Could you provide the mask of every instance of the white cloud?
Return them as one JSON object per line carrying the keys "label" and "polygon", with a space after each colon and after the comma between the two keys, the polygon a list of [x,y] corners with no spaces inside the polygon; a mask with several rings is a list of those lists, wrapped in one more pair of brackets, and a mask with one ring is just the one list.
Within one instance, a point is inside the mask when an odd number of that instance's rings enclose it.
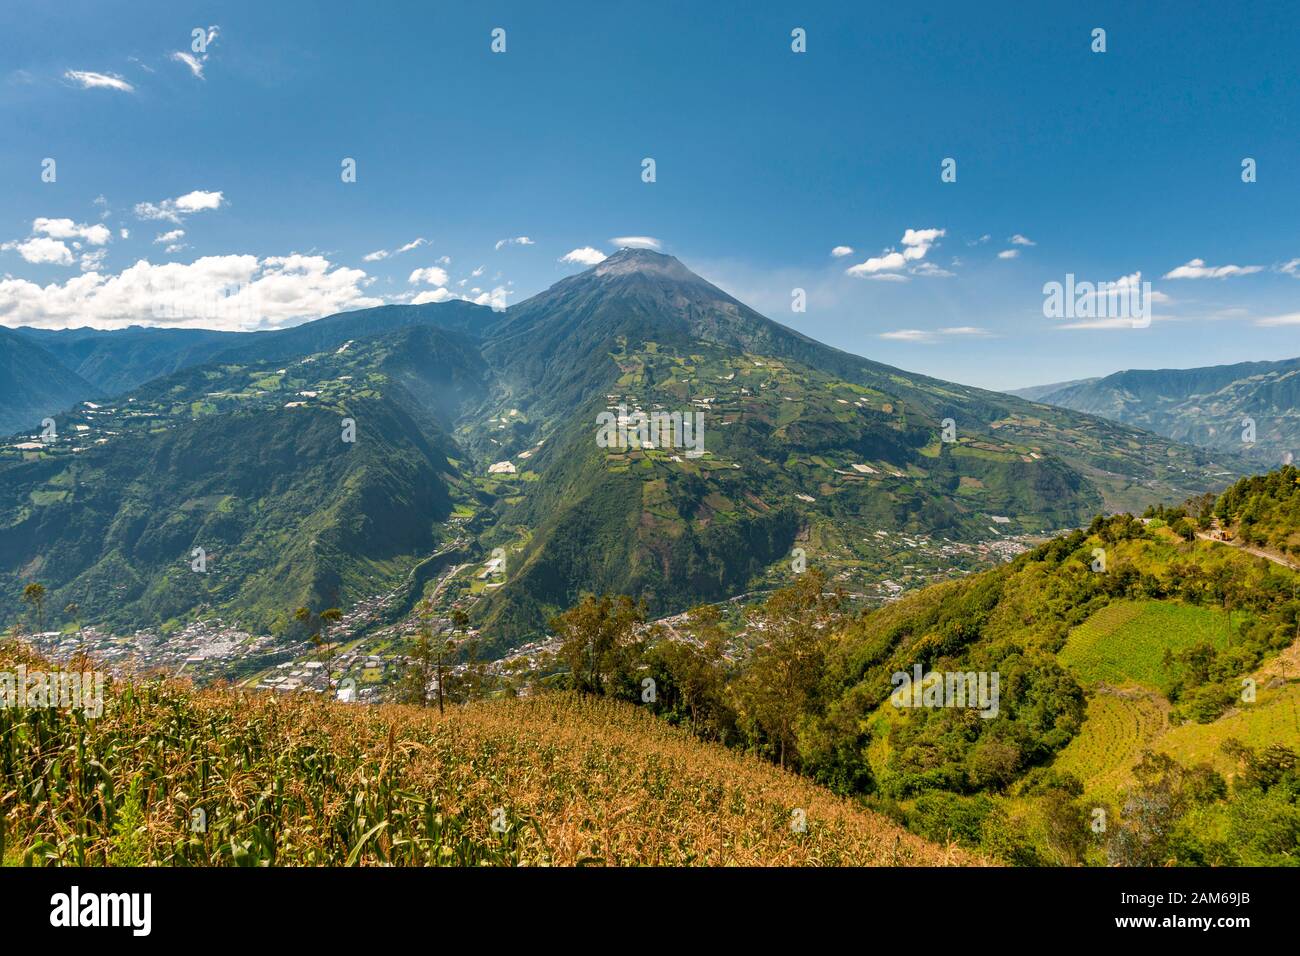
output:
{"label": "white cloud", "polygon": [[81,239],[92,245],[101,246],[107,244],[111,238],[111,231],[101,224],[88,225],[75,223],[73,220],[64,218],[56,219],[39,217],[33,221],[32,232],[60,240]]}
{"label": "white cloud", "polygon": [[612,238],[609,242],[619,248],[648,249],[658,251],[661,247],[660,241],[656,238],[645,236],[625,236]]}
{"label": "white cloud", "polygon": [[836,258],[844,257],[853,253],[853,248],[845,245],[837,245],[831,251],[831,255]]}
{"label": "white cloud", "polygon": [[535,244],[533,240],[526,236],[518,236],[520,237],[508,238],[497,241],[495,245],[495,250],[500,250],[503,246],[511,244],[526,245],[530,245]]}
{"label": "white cloud", "polygon": [[174,243],[185,236],[185,231],[182,229],[176,229],[157,235],[153,241],[155,244]]}
{"label": "white cloud", "polygon": [[484,266],[480,266],[471,271],[470,276],[476,278],[484,274],[485,268]]}
{"label": "white cloud", "polygon": [[181,63],[188,67],[195,78],[204,79],[204,68],[209,56],[207,50],[216,40],[219,34],[219,28],[214,25],[207,28],[203,52],[197,54],[186,51],[173,52],[170,57],[173,61]]}
{"label": "white cloud", "polygon": [[437,303],[460,297],[455,295],[445,288],[438,288],[434,290],[427,290],[420,293],[410,300],[412,304],[416,305],[430,303]]}
{"label": "white cloud", "polygon": [[428,244],[428,240],[422,237],[419,237],[393,250],[377,250],[363,256],[363,261],[370,262],[381,261],[390,257],[397,256],[422,246]]}
{"label": "white cloud", "polygon": [[[901,240],[904,249],[901,253],[895,250],[885,250],[882,255],[870,258],[845,270],[848,275],[860,278],[885,278],[880,274],[896,273],[903,269],[909,262],[918,262],[925,257],[938,239],[946,235],[945,229],[930,228],[921,230],[907,228]],[[924,271],[917,271],[916,274],[922,275],[931,274]],[[900,281],[902,276],[894,276],[893,281]]]}
{"label": "white cloud", "polygon": [[15,240],[0,245],[0,251],[17,251],[27,263],[38,264],[71,265],[73,261],[72,252],[64,242],[47,237],[41,236],[21,241]]}
{"label": "white cloud", "polygon": [[408,283],[414,284],[423,283],[436,286],[445,286],[448,281],[448,274],[442,267],[432,266],[421,269],[414,269],[408,278]]}
{"label": "white cloud", "polygon": [[190,263],[153,264],[143,259],[115,276],[91,272],[43,287],[26,279],[0,279],[0,323],[10,326],[25,325],[52,328],[87,325],[103,329],[137,324],[227,329],[278,327],[344,310],[381,305],[383,300],[366,295],[363,288],[371,281],[363,270],[335,266],[322,256],[293,255],[260,259],[252,255],[205,256]]}
{"label": "white cloud", "polygon": [[102,88],[132,93],[135,89],[131,84],[118,75],[114,74],[106,74],[89,71],[78,71],[68,69],[64,74],[65,78],[80,84],[83,89]]}
{"label": "white cloud", "polygon": [[130,230],[124,227],[119,230],[120,238],[124,240],[129,238],[130,234]]}
{"label": "white cloud", "polygon": [[883,339],[908,342],[925,343],[934,341],[934,334],[923,330],[913,329],[904,329],[880,333],[879,337]]}
{"label": "white cloud", "polygon": [[[1109,287],[1101,292],[1094,285],[1090,291],[1075,292],[1074,310],[1094,313],[1093,317],[1083,317],[1061,325],[1063,329],[1092,330],[1133,329],[1135,320],[1130,316],[1116,316],[1110,314],[1121,308],[1115,298],[1125,294],[1147,295],[1147,308],[1155,304],[1167,304],[1173,301],[1168,295],[1153,289],[1148,294],[1143,291],[1142,274],[1140,270],[1120,277],[1112,283],[1103,283]],[[1165,321],[1171,317],[1151,315],[1152,321]]]}
{"label": "white cloud", "polygon": [[902,238],[903,245],[907,247],[904,251],[904,257],[910,261],[923,258],[927,253],[937,238],[943,237],[946,233],[944,229],[933,229],[915,230],[908,228]]}
{"label": "white cloud", "polygon": [[196,190],[174,199],[166,199],[157,204],[146,202],[136,204],[134,211],[137,217],[143,220],[165,220],[179,225],[185,216],[202,211],[219,209],[225,202],[223,191],[210,191]]}
{"label": "white cloud", "polygon": [[1278,271],[1296,278],[1300,278],[1300,258],[1296,258],[1291,260],[1284,264],[1278,267]]}
{"label": "white cloud", "polygon": [[889,340],[925,344],[933,344],[942,337],[984,337],[990,334],[987,330],[977,327],[967,326],[941,328],[936,331],[913,329],[903,329],[879,334],[880,338]]}
{"label": "white cloud", "polygon": [[593,266],[603,261],[607,256],[593,247],[580,247],[572,250],[557,260],[561,262],[588,266]]}
{"label": "white cloud", "polygon": [[503,286],[496,286],[490,292],[484,291],[471,300],[475,304],[488,306],[497,311],[503,311],[507,306],[506,298],[514,293]]}
{"label": "white cloud", "polygon": [[1015,234],[1009,240],[1013,245],[1030,246],[1036,246],[1035,242],[1020,234]]}
{"label": "white cloud", "polygon": [[187,66],[195,77],[199,79],[204,79],[204,67],[203,60],[188,52],[179,51],[171,54],[171,59],[175,61],[180,62]]}
{"label": "white cloud", "polygon": [[[908,270],[911,274],[926,277],[941,278],[952,277],[956,274],[930,262],[922,262]],[[953,266],[961,265],[959,260],[953,259]]]}
{"label": "white cloud", "polygon": [[884,271],[895,271],[903,268],[906,262],[903,254],[895,251],[879,257],[871,257],[863,262],[848,268],[845,273],[853,276],[861,277]]}
{"label": "white cloud", "polygon": [[1163,278],[1172,279],[1224,278],[1258,273],[1263,270],[1263,266],[1244,266],[1230,265],[1215,267],[1207,267],[1203,259],[1196,258],[1183,265],[1176,268],[1165,274]]}
{"label": "white cloud", "polygon": [[1300,325],[1300,313],[1290,313],[1280,315],[1260,318],[1253,323],[1258,326],[1272,327],[1281,326]]}
{"label": "white cloud", "polygon": [[1015,259],[1019,257],[1019,249],[1007,249],[1002,251],[997,254],[997,258],[1005,260]]}
{"label": "white cloud", "polygon": [[83,253],[78,264],[83,272],[97,272],[102,266],[107,254],[107,249],[100,248],[94,252]]}

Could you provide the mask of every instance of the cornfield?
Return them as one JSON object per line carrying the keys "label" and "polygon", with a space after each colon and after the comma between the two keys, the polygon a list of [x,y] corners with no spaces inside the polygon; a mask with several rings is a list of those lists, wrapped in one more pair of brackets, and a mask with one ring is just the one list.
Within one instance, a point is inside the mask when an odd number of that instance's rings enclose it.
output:
{"label": "cornfield", "polygon": [[632,705],[562,693],[482,702],[438,713],[405,706],[360,707],[306,695],[275,696],[159,679],[113,684],[99,720],[69,709],[0,709],[0,858],[10,865],[319,866],[352,865],[956,865],[982,862],[959,849],[936,846],[757,758],[701,742]]}

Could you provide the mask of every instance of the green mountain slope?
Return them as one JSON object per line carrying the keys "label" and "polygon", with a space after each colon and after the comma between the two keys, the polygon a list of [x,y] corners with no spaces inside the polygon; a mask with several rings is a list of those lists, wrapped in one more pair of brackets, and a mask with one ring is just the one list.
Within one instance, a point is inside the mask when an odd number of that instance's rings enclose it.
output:
{"label": "green mountain slope", "polygon": [[[481,619],[491,628],[537,632],[550,612],[573,602],[582,590],[606,588],[645,596],[657,612],[742,590],[760,568],[788,553],[798,532],[818,523],[874,531],[936,531],[962,537],[1006,531],[1040,531],[1084,522],[1098,510],[1130,508],[1164,497],[1182,497],[1228,478],[1235,464],[1112,423],[912,374],[830,348],[758,315],[669,256],[641,250],[625,250],[507,311],[506,321],[490,334],[482,351],[498,377],[492,429],[463,425],[458,437],[485,460],[511,460],[519,477],[502,479],[506,506],[491,544],[518,546],[507,581],[485,604]],[[670,450],[602,449],[595,444],[597,415],[622,409],[703,414],[706,453],[693,460]]]}
{"label": "green mountain slope", "polygon": [[[311,355],[281,369],[272,364],[201,366],[149,384],[121,402],[68,417],[62,427],[75,436],[42,450],[12,453],[1,463],[0,586],[12,610],[24,583],[38,577],[50,592],[51,608],[75,601],[86,618],[125,631],[184,618],[197,608],[230,610],[251,628],[281,629],[286,611],[300,604],[348,606],[396,583],[446,538],[460,471],[451,461],[460,453],[437,423],[457,410],[438,407],[431,397],[448,388],[437,347],[459,356],[459,346],[432,329],[411,328],[382,345]],[[382,370],[394,355],[399,372],[421,357],[432,374],[395,386]],[[195,547],[206,551],[207,570],[197,574],[191,568]],[[416,388],[423,399],[418,417],[405,410]],[[344,441],[345,418],[354,422],[356,441]]]}
{"label": "green mountain slope", "polygon": [[51,353],[15,330],[0,327],[0,434],[9,435],[21,431],[35,432],[43,419],[83,401],[99,397],[101,393],[98,388],[64,365]]}
{"label": "green mountain slope", "polygon": [[[1271,465],[1300,449],[1300,358],[1270,362],[1253,362],[1189,369],[1139,370],[1122,371],[1099,379],[1064,384],[1037,394],[1033,400],[1096,415],[1155,432],[1178,441],[1239,454],[1257,463]],[[1247,418],[1255,423],[1253,441],[1247,441]]]}
{"label": "green mountain slope", "polygon": [[[1227,863],[1293,863],[1300,816],[1293,785],[1259,778],[1264,761],[1296,759],[1300,738],[1294,712],[1300,573],[1221,543],[1183,540],[1157,519],[1144,525],[1123,514],[1048,543],[1000,569],[920,591],[846,625],[837,638],[817,696],[801,727],[799,759],[804,772],[839,787],[850,781],[900,809],[918,833],[958,833],[962,842],[1019,862]],[[986,719],[973,706],[895,702],[896,676],[918,669],[945,684],[950,674],[977,673],[999,677],[995,714]],[[1100,808],[1110,829],[1093,828]]]}
{"label": "green mountain slope", "polygon": [[[61,416],[61,441],[48,449],[0,449],[0,570],[11,616],[22,583],[37,579],[119,627],[183,618],[200,606],[255,609],[257,622],[273,621],[291,595],[320,595],[338,586],[343,603],[390,589],[447,537],[472,521],[472,551],[506,551],[506,572],[471,611],[494,648],[513,646],[543,631],[550,616],[591,589],[635,593],[659,614],[730,596],[762,583],[787,563],[795,542],[823,562],[831,546],[870,579],[873,544],[881,534],[938,535],[967,542],[1076,526],[1098,511],[1131,508],[1204,490],[1232,475],[1236,460],[1212,456],[1108,421],[908,373],[827,347],[759,315],[666,255],[625,250],[501,314],[462,302],[378,308],[333,316],[290,329],[218,338],[197,344],[183,361],[205,360],[152,380],[96,409],[81,408]],[[703,426],[699,448],[599,445],[598,417],[639,411],[682,414]],[[227,575],[220,588],[174,574],[207,527],[222,527]],[[377,529],[403,528],[392,542],[344,532],[367,521],[372,506]],[[360,438],[350,449],[328,435],[351,412]]]}

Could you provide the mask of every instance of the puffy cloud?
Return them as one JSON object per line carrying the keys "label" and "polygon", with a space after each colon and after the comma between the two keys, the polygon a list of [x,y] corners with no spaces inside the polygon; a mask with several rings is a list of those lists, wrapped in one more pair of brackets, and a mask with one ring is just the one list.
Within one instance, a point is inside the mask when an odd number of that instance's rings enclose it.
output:
{"label": "puffy cloud", "polygon": [[75,223],[73,220],[64,218],[54,219],[41,217],[33,221],[32,232],[60,240],[73,239],[81,239],[92,245],[99,246],[107,244],[111,238],[111,231],[102,224],[88,225]]}
{"label": "puffy cloud", "polygon": [[[502,286],[498,286],[490,291],[474,288],[470,290],[470,295],[457,294],[444,287],[423,291],[411,298],[403,296],[394,297],[400,301],[406,301],[414,305],[445,302],[455,300],[470,302],[475,304],[488,306],[497,311],[505,310],[507,296],[512,295],[512,291]],[[459,285],[464,285],[466,280],[460,280]]]}
{"label": "puffy cloud", "polygon": [[497,311],[503,311],[507,306],[506,297],[514,293],[503,286],[498,286],[489,291],[482,291],[474,298],[470,300],[475,304],[488,306]]}
{"label": "puffy cloud", "polygon": [[901,269],[907,264],[904,254],[894,251],[878,257],[872,257],[859,264],[849,267],[846,271],[850,276],[861,277],[884,271],[896,271]]}
{"label": "puffy cloud", "polygon": [[223,192],[196,190],[174,199],[166,199],[157,204],[146,202],[136,204],[134,211],[137,217],[143,220],[166,220],[180,225],[184,217],[198,212],[219,209],[225,202]]}
{"label": "puffy cloud", "polygon": [[382,299],[369,296],[363,290],[372,280],[361,270],[335,266],[322,256],[295,255],[260,259],[252,255],[205,256],[190,263],[153,264],[143,259],[116,275],[103,275],[95,271],[43,287],[26,279],[0,279],[0,323],[55,328],[86,325],[103,329],[124,327],[132,324],[227,329],[274,328],[349,309],[382,305]]}
{"label": "puffy cloud", "polygon": [[[937,228],[917,229],[907,228],[901,240],[903,251],[885,250],[882,255],[869,258],[845,270],[848,275],[860,278],[885,278],[885,274],[894,274],[887,281],[900,281],[906,278],[897,274],[910,262],[918,262],[924,258],[938,239],[946,235],[946,230]],[[927,275],[934,274],[927,270],[913,269],[914,274]]]}
{"label": "puffy cloud", "polygon": [[1263,266],[1244,266],[1230,265],[1215,267],[1208,267],[1203,259],[1197,258],[1191,260],[1187,263],[1172,270],[1164,275],[1164,279],[1183,279],[1224,278],[1258,273],[1263,270]]}
{"label": "puffy cloud", "polygon": [[606,258],[605,254],[590,246],[573,249],[558,260],[559,262],[589,266],[593,266],[601,262]]}
{"label": "puffy cloud", "polygon": [[430,303],[436,303],[446,301],[458,297],[445,288],[438,288],[430,291],[428,290],[420,293],[410,300],[412,304],[416,305]]}
{"label": "puffy cloud", "polygon": [[831,255],[836,258],[840,258],[852,254],[854,250],[852,247],[845,245],[837,245],[831,251]]}
{"label": "puffy cloud", "polygon": [[661,247],[660,241],[656,238],[645,236],[626,236],[611,238],[610,243],[620,248],[647,249],[658,251]]}
{"label": "puffy cloud", "polygon": [[38,264],[71,265],[73,261],[72,252],[64,242],[44,236],[40,236],[21,241],[15,240],[0,245],[0,251],[17,251],[27,263]]}
{"label": "puffy cloud", "polygon": [[408,282],[412,284],[423,283],[436,286],[445,286],[448,281],[448,274],[443,268],[435,266],[415,270],[408,276]]}
{"label": "puffy cloud", "polygon": [[943,237],[946,233],[944,229],[934,229],[914,230],[910,228],[905,231],[901,241],[906,248],[903,255],[909,260],[923,259],[937,238]]}
{"label": "puffy cloud", "polygon": [[1002,251],[997,254],[997,258],[1005,260],[1014,259],[1019,257],[1019,249],[1007,249]]}
{"label": "puffy cloud", "polygon": [[175,229],[170,231],[157,235],[153,241],[155,244],[170,243],[174,243],[185,236],[185,231],[182,229]]}
{"label": "puffy cloud", "polygon": [[136,88],[117,74],[106,74],[89,71],[78,71],[69,69],[65,71],[64,76],[67,79],[77,83],[84,89],[100,88],[116,90],[122,92],[133,93]]}
{"label": "puffy cloud", "polygon": [[1009,240],[1013,245],[1028,246],[1036,246],[1035,242],[1020,234],[1015,234]]}
{"label": "puffy cloud", "polygon": [[512,244],[523,245],[530,245],[535,244],[533,240],[526,236],[521,236],[517,237],[502,239],[495,243],[495,249],[499,250],[504,246]]}

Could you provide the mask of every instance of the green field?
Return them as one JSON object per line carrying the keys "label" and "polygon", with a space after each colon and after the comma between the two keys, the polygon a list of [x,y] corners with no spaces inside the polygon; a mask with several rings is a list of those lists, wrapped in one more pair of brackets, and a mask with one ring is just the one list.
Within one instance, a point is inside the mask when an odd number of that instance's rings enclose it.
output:
{"label": "green field", "polygon": [[1231,738],[1257,749],[1278,743],[1294,749],[1300,748],[1300,683],[1290,683],[1278,688],[1260,687],[1256,701],[1252,704],[1243,703],[1211,724],[1188,723],[1172,729],[1160,739],[1153,749],[1167,753],[1186,766],[1208,761],[1224,775],[1233,775],[1237,766],[1221,749],[1222,744]]}
{"label": "green field", "polygon": [[1227,645],[1226,618],[1222,612],[1171,601],[1126,600],[1110,604],[1073,629],[1058,656],[1061,663],[1072,671],[1085,684],[1135,682],[1167,694],[1176,676],[1162,663],[1166,650],[1176,653],[1201,643],[1209,643],[1219,649]]}
{"label": "green field", "polygon": [[1089,796],[1114,797],[1131,781],[1131,770],[1142,754],[1167,728],[1168,702],[1158,695],[1134,687],[1126,690],[1098,692],[1089,701],[1086,719],[1080,732],[1060,753],[1053,768],[1072,774],[1082,781]]}

